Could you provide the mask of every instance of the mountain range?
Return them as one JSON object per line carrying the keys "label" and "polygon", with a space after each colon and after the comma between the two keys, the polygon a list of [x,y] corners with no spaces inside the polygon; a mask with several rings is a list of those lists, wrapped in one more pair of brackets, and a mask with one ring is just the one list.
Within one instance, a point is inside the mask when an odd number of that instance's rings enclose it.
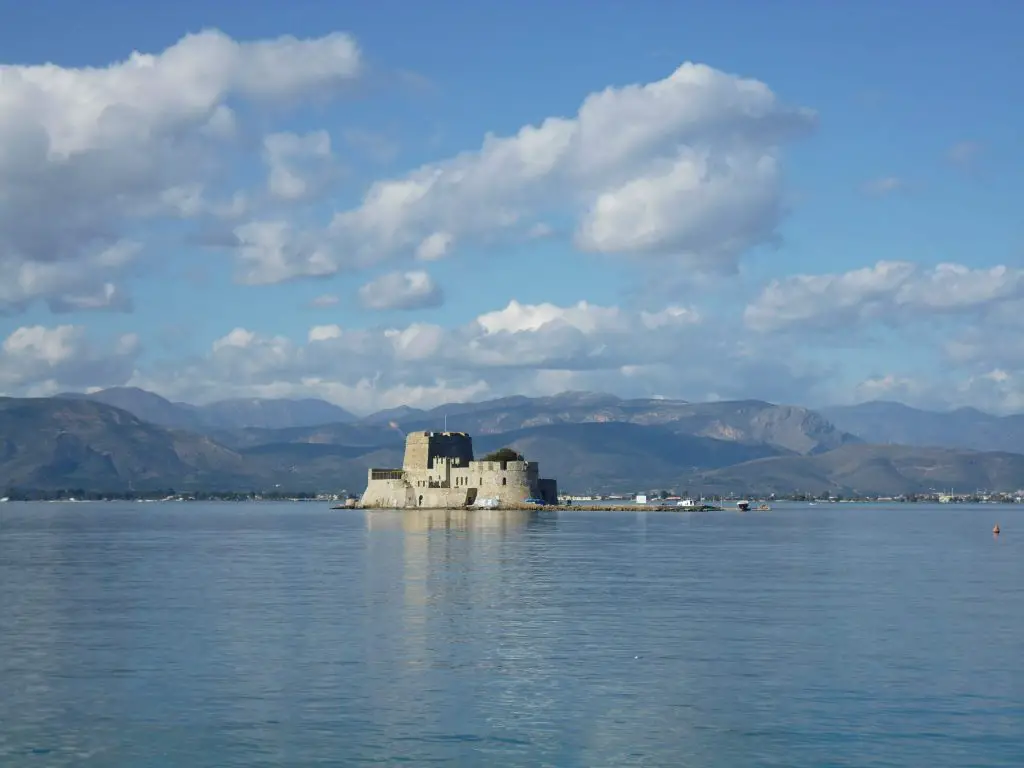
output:
{"label": "mountain range", "polygon": [[1024,453],[1024,414],[997,416],[971,408],[962,408],[947,412],[938,412],[916,409],[898,402],[886,401],[874,401],[857,405],[821,408],[818,412],[839,429],[852,432],[868,443],[928,446],[978,450],[990,450]]}
{"label": "mountain range", "polygon": [[222,429],[240,427],[282,428],[351,421],[356,418],[344,409],[319,399],[230,399],[199,406],[168,400],[154,393],[134,387],[114,387],[87,394],[81,393],[62,393],[56,396],[63,399],[84,399],[102,403],[123,409],[150,423],[173,429],[199,430]]}
{"label": "mountain range", "polygon": [[141,389],[115,388],[87,394],[69,393],[50,398],[0,398],[0,493],[3,488],[119,490],[173,489],[362,491],[369,466],[400,466],[404,436],[408,431],[449,429],[472,433],[477,454],[508,445],[541,464],[544,474],[558,478],[563,490],[583,493],[674,487],[696,493],[794,492],[892,495],[951,488],[964,492],[980,489],[1013,490],[1024,486],[1023,416],[996,417],[979,411],[927,412],[894,403],[874,403],[813,410],[758,401],[696,403],[665,399],[622,399],[608,394],[573,392],[542,398],[512,397],[480,402],[451,404],[428,410],[403,407],[360,417],[320,400],[227,400],[201,406],[173,402]]}

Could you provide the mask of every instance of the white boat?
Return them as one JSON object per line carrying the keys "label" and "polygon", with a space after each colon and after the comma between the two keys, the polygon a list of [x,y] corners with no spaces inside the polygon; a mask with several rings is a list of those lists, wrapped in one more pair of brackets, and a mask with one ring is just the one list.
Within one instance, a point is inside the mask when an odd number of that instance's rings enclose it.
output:
{"label": "white boat", "polygon": [[498,508],[500,504],[500,499],[496,498],[484,498],[478,499],[474,502],[473,507],[487,509],[494,509]]}

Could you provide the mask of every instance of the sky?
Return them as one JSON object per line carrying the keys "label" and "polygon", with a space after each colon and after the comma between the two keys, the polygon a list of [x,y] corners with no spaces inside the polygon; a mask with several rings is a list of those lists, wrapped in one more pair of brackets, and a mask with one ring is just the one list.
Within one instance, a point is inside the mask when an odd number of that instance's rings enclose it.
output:
{"label": "sky", "polygon": [[354,411],[578,390],[698,401],[749,398],[811,406],[885,399],[936,409],[970,406],[997,413],[1024,411],[1024,51],[1024,4],[1016,0],[859,2],[610,0],[332,3],[310,0],[147,4],[122,0],[0,0],[0,313],[0,393],[21,397],[133,385],[194,404],[235,397],[319,397]]}

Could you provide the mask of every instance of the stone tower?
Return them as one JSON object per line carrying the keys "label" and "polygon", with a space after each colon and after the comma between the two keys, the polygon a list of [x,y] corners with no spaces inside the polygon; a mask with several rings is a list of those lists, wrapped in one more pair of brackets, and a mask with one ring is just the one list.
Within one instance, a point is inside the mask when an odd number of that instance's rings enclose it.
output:
{"label": "stone tower", "polygon": [[434,458],[446,458],[451,460],[451,465],[457,467],[467,467],[473,460],[472,438],[467,434],[459,432],[414,432],[407,435],[404,455],[403,470],[407,472],[414,471],[421,471],[434,468]]}

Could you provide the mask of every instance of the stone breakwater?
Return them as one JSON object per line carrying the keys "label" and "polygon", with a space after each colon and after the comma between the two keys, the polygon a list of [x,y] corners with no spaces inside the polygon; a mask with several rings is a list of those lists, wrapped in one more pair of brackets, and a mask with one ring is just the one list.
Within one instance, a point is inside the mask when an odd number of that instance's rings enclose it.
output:
{"label": "stone breakwater", "polygon": [[[501,511],[505,510],[522,511],[594,511],[617,512],[685,512],[724,511],[724,507],[708,505],[684,507],[674,505],[633,504],[629,505],[544,505],[508,503],[496,508],[483,508],[466,507],[460,508],[469,511]],[[335,505],[332,509],[354,508],[359,509],[383,509],[376,506],[362,506],[357,505]],[[414,509],[433,511],[452,509],[443,507],[422,507]]]}

